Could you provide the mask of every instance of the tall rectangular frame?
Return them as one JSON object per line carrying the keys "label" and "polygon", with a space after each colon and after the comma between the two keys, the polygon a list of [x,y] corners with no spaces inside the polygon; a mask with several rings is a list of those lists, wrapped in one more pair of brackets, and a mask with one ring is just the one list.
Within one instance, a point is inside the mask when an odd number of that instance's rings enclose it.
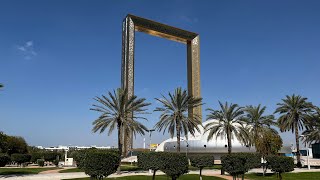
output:
{"label": "tall rectangular frame", "polygon": [[[195,97],[201,97],[200,78],[200,39],[198,34],[170,26],[150,20],[132,15],[128,14],[123,22],[122,29],[122,55],[121,78],[121,84],[122,88],[127,88],[128,92],[128,96],[134,96],[134,60],[135,38],[135,31],[142,32],[146,33],[153,36],[156,36],[183,43],[187,45],[187,70],[188,92],[189,95]],[[194,114],[202,117],[202,111],[201,106],[194,108],[188,109],[189,117]]]}

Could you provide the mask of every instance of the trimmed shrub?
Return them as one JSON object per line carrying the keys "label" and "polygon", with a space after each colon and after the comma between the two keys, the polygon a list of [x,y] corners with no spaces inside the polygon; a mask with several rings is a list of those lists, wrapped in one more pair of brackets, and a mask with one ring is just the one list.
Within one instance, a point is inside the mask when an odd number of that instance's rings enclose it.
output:
{"label": "trimmed shrub", "polygon": [[26,154],[12,154],[11,156],[11,160],[15,162],[19,165],[24,164],[22,163],[30,162],[31,156],[32,155]]}
{"label": "trimmed shrub", "polygon": [[271,171],[275,172],[279,174],[279,178],[280,180],[282,179],[282,175],[281,174],[285,172],[290,172],[294,170],[294,161],[292,157],[278,156],[267,156],[266,158],[268,166],[271,170]]}
{"label": "trimmed shrub", "polygon": [[189,156],[189,157],[191,164],[191,166],[196,167],[200,169],[200,179],[202,179],[202,169],[205,167],[210,167],[214,165],[214,159],[213,155],[193,155]]}
{"label": "trimmed shrub", "polygon": [[45,162],[45,160],[41,159],[37,159],[37,162],[38,166],[43,167]]}
{"label": "trimmed shrub", "polygon": [[144,170],[149,170],[149,169],[153,170],[153,180],[155,179],[156,171],[162,169],[164,165],[164,163],[162,159],[162,152],[139,152],[137,157],[138,159],[138,167],[142,168]]}
{"label": "trimmed shrub", "polygon": [[85,154],[85,158],[86,159],[82,160],[83,165],[82,169],[84,170],[86,174],[88,174],[91,178],[102,179],[115,172],[116,172],[117,169],[119,165],[119,154],[117,153],[112,152],[108,151],[87,151]]}
{"label": "trimmed shrub", "polygon": [[226,155],[225,155],[221,157],[222,168],[231,175],[233,176],[233,179],[235,179],[240,175],[242,175],[242,179],[244,179],[244,174],[247,172],[251,169],[258,166],[260,163],[260,158],[257,154],[249,153],[234,153]]}
{"label": "trimmed shrub", "polygon": [[10,155],[9,157],[7,154],[0,154],[0,167],[3,167],[11,161]]}
{"label": "trimmed shrub", "polygon": [[161,152],[161,157],[163,164],[163,165],[160,170],[164,172],[164,173],[172,178],[172,180],[175,180],[180,176],[188,172],[188,160],[185,154],[163,152],[162,154]]}
{"label": "trimmed shrub", "polygon": [[86,153],[90,150],[88,149],[84,149],[86,150],[80,150],[73,152],[73,157],[75,161],[78,168],[81,169],[82,169],[84,165],[84,161]]}

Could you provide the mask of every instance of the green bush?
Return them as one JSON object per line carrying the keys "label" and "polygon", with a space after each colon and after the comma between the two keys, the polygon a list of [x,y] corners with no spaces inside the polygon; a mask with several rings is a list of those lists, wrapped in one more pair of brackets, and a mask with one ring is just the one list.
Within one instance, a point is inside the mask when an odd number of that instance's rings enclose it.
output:
{"label": "green bush", "polygon": [[91,149],[76,150],[72,152],[72,156],[74,159],[78,168],[81,169],[82,169],[82,168],[84,164],[84,160],[87,152],[108,152],[112,153],[119,154],[119,151],[118,150],[110,149],[103,149],[89,148]]}
{"label": "green bush", "polygon": [[30,162],[36,163],[38,159],[43,159],[43,153],[41,152],[33,152],[35,153],[31,153],[31,157]]}
{"label": "green bush", "polygon": [[172,178],[172,180],[175,180],[180,176],[188,172],[188,160],[185,154],[163,152],[162,154],[161,152],[161,157],[163,165],[160,170],[164,172],[164,173]]}
{"label": "green bush", "polygon": [[202,169],[205,167],[210,167],[214,165],[214,159],[213,155],[193,155],[189,156],[189,157],[191,164],[191,166],[196,167],[200,169],[200,177],[202,177]]}
{"label": "green bush", "polygon": [[103,179],[103,177],[106,177],[116,171],[119,165],[119,155],[120,154],[109,151],[88,151],[85,153],[85,157],[82,161],[83,165],[82,168],[85,172],[87,174],[93,178],[99,179]]}
{"label": "green bush", "polygon": [[30,162],[31,156],[32,155],[26,154],[12,154],[11,156],[11,160],[15,162],[19,165],[24,164],[22,163]]}
{"label": "green bush", "polygon": [[232,175],[234,179],[238,177],[240,175],[242,175],[242,179],[244,178],[244,174],[250,170],[251,169],[256,167],[260,164],[260,160],[259,155],[251,153],[234,153],[226,155],[225,155],[221,157],[222,168],[231,175]]}
{"label": "green bush", "polygon": [[45,152],[42,154],[45,161],[49,161],[52,162],[57,159],[60,159],[60,153],[54,152]]}
{"label": "green bush", "polygon": [[289,157],[279,156],[267,156],[266,159],[268,167],[272,170],[271,171],[275,172],[279,174],[279,178],[282,179],[282,175],[281,174],[285,172],[290,172],[294,170],[294,162],[293,158]]}
{"label": "green bush", "polygon": [[11,158],[6,154],[0,154],[0,167],[3,167],[11,161]]}
{"label": "green bush", "polygon": [[84,165],[84,161],[86,153],[90,150],[86,149],[85,150],[81,150],[75,151],[73,153],[73,157],[75,161],[78,168],[81,169],[82,169]]}
{"label": "green bush", "polygon": [[37,159],[37,164],[41,167],[43,167],[45,162],[45,160],[43,159]]}
{"label": "green bush", "polygon": [[153,170],[153,180],[155,179],[156,171],[162,169],[164,165],[164,162],[162,162],[162,152],[139,152],[137,157],[138,159],[138,167],[142,168],[144,170],[149,170],[149,169]]}

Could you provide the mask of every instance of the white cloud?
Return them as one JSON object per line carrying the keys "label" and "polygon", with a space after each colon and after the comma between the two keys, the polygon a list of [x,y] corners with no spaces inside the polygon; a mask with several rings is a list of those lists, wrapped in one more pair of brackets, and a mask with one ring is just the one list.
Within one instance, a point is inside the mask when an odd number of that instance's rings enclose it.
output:
{"label": "white cloud", "polygon": [[33,45],[33,41],[27,41],[25,44],[26,47],[32,47]]}
{"label": "white cloud", "polygon": [[17,50],[18,50],[23,54],[24,58],[28,60],[33,58],[33,57],[37,56],[37,52],[34,49],[34,45],[33,41],[29,41],[25,42],[23,45],[19,45],[17,46]]}

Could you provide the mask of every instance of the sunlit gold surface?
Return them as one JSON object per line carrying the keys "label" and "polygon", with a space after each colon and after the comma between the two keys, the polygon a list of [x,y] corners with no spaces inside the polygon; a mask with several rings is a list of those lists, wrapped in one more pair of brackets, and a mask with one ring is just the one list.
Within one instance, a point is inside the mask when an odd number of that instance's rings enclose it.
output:
{"label": "sunlit gold surface", "polygon": [[[153,36],[155,36],[183,43],[187,45],[187,68],[188,90],[189,95],[196,97],[201,97],[200,78],[200,40],[198,34],[170,26],[150,20],[132,15],[129,14],[123,21],[122,34],[122,51],[121,84],[123,88],[127,88],[130,96],[134,95],[134,55],[135,35],[135,31],[143,32]],[[189,109],[189,116],[195,114],[201,117],[202,111],[200,107]],[[131,144],[128,142],[126,149],[132,148],[132,140],[132,135],[131,137],[127,137],[124,139],[131,141]]]}

